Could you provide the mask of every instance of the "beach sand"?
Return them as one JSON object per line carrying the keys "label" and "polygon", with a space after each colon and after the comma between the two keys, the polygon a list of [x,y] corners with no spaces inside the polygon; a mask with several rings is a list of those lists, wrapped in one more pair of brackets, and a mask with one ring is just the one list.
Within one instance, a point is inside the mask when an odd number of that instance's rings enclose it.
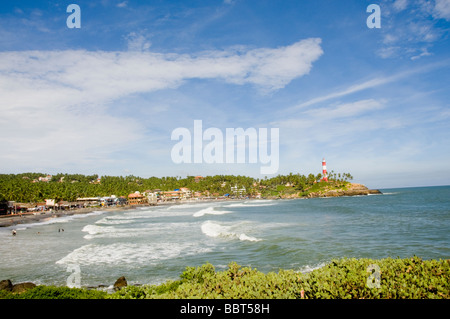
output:
{"label": "beach sand", "polygon": [[[151,207],[151,205],[127,205],[123,206],[101,207],[94,207],[82,208],[66,210],[39,212],[32,213],[32,212],[4,215],[0,215],[0,227],[8,227],[23,224],[40,222],[45,221],[51,218],[55,218],[80,214],[85,214],[96,211],[118,211],[122,210],[135,209],[139,207]],[[157,206],[174,205],[178,205],[192,203],[192,204],[210,202],[239,200],[241,199],[204,199],[206,200],[190,201],[174,201],[158,202]]]}
{"label": "beach sand", "polygon": [[79,214],[86,214],[95,211],[116,211],[121,210],[134,209],[136,206],[117,206],[113,207],[95,207],[83,208],[67,210],[54,211],[50,212],[50,211],[30,213],[31,212],[6,215],[0,215],[0,227],[8,227],[23,224],[40,222],[45,221],[51,218],[55,218],[74,215]]}

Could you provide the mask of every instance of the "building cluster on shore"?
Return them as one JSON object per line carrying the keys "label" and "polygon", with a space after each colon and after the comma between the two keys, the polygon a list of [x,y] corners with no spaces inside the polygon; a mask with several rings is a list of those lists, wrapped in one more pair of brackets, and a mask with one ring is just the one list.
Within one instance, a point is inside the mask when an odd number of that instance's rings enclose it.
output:
{"label": "building cluster on shore", "polygon": [[156,205],[162,202],[191,201],[232,198],[243,198],[242,193],[230,194],[221,195],[207,191],[202,192],[198,191],[192,192],[189,188],[183,187],[171,191],[163,191],[159,189],[149,190],[142,192],[137,191],[126,196],[119,196],[113,195],[100,197],[89,197],[77,198],[76,201],[57,201],[54,199],[46,199],[45,202],[33,203],[22,203],[11,201],[4,203],[0,215],[6,215],[20,213],[32,213],[36,214],[47,211],[55,211],[76,209],[92,207],[134,206],[151,205]]}

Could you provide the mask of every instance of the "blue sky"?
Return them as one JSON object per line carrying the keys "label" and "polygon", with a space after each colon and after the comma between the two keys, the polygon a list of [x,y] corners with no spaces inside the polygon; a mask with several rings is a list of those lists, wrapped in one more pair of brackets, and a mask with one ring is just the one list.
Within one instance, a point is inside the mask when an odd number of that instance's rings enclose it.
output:
{"label": "blue sky", "polygon": [[[321,172],[321,158],[326,157],[328,170],[352,173],[355,181],[374,188],[439,185],[448,185],[450,180],[450,90],[450,0],[316,1],[247,1],[243,0],[191,1],[1,1],[0,6],[0,143],[0,165],[2,173],[36,172],[51,173],[75,173],[107,175],[170,176],[236,174],[264,178],[260,173],[261,163],[227,164],[175,164],[171,158],[171,150],[177,142],[170,139],[172,131],[180,127],[193,131],[194,120],[202,120],[204,129],[214,127],[226,132],[226,128],[279,128],[279,174],[298,173],[305,174]],[[67,6],[72,3],[79,4],[81,11],[81,29],[71,29],[66,26]],[[373,3],[381,7],[381,28],[368,29],[366,7]]]}

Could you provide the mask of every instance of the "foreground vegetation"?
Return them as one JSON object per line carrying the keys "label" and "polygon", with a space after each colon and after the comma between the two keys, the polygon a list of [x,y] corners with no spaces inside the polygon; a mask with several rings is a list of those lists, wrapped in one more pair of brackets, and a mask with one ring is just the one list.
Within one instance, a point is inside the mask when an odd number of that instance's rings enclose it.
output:
{"label": "foreground vegetation", "polygon": [[[346,259],[334,260],[326,266],[304,274],[295,272],[291,270],[281,270],[277,273],[271,272],[265,274],[255,269],[240,266],[235,263],[229,264],[228,269],[221,271],[216,271],[213,265],[208,263],[198,267],[187,267],[178,280],[174,281],[169,281],[159,285],[129,286],[110,294],[102,291],[62,287],[38,286],[20,294],[16,294],[5,291],[0,291],[0,298],[75,299],[92,299],[96,298],[107,299],[194,299],[198,298],[253,299],[361,299],[450,299],[450,260],[423,260],[417,257],[403,259],[393,259],[389,258],[380,260],[362,259]],[[378,273],[370,273],[371,265],[376,265]]]}

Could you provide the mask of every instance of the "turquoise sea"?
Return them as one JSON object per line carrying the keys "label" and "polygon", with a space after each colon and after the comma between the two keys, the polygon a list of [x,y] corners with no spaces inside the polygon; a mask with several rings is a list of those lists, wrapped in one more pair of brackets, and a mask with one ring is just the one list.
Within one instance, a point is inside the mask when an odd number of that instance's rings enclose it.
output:
{"label": "turquoise sea", "polygon": [[349,257],[374,259],[418,256],[424,259],[450,259],[450,186],[435,187],[382,189],[383,195],[285,200],[250,200],[190,203],[175,205],[166,205],[111,212],[99,212],[51,219],[41,223],[16,225],[17,235],[11,236],[12,227],[0,228],[0,279],[11,279],[13,283],[31,281],[40,284],[65,285],[75,266],[79,269],[80,286],[112,285],[119,276],[125,276],[130,284],[155,284],[171,279],[177,279],[187,266],[195,266],[210,262],[219,270],[225,269],[230,262],[234,261],[243,266],[250,266],[264,272],[277,271],[281,268],[305,272],[321,267],[335,258]]}

